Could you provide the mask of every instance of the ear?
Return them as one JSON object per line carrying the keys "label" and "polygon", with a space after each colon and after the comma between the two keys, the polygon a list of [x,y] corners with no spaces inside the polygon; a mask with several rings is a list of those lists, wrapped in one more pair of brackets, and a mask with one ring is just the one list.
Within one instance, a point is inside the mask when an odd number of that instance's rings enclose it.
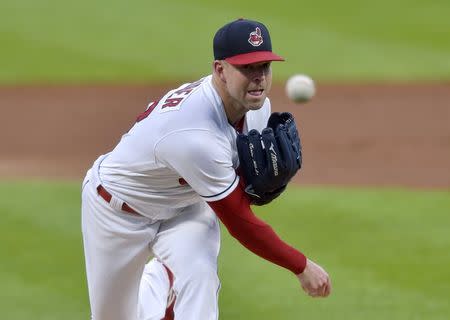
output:
{"label": "ear", "polygon": [[219,60],[215,60],[213,63],[213,68],[214,72],[222,82],[226,82],[226,78],[224,73],[225,71],[225,66],[223,61]]}

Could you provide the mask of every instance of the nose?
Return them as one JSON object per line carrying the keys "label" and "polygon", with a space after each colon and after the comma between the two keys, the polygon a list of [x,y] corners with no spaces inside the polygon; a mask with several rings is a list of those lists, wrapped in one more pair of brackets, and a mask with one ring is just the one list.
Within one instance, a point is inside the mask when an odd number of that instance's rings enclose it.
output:
{"label": "nose", "polygon": [[257,81],[262,81],[264,79],[266,75],[264,71],[262,70],[256,70],[254,73],[254,80]]}
{"label": "nose", "polygon": [[256,82],[260,82],[264,80],[267,74],[267,70],[265,68],[259,67],[257,68],[253,68],[255,69],[251,70],[251,79]]}

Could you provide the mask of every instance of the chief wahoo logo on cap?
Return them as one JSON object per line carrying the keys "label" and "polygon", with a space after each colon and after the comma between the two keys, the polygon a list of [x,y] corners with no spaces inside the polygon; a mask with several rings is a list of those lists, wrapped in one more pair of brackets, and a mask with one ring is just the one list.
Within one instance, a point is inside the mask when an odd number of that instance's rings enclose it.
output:
{"label": "chief wahoo logo on cap", "polygon": [[259,27],[256,27],[256,30],[250,33],[248,41],[251,45],[256,47],[261,45],[263,43],[263,39],[261,35],[261,31]]}

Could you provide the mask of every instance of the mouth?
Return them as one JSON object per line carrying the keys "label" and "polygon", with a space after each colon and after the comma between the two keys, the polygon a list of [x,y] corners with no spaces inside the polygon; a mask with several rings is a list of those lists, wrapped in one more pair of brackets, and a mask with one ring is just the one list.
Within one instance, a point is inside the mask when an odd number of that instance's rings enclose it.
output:
{"label": "mouth", "polygon": [[259,97],[263,95],[264,91],[263,89],[259,89],[257,90],[250,90],[249,89],[248,94],[255,97]]}

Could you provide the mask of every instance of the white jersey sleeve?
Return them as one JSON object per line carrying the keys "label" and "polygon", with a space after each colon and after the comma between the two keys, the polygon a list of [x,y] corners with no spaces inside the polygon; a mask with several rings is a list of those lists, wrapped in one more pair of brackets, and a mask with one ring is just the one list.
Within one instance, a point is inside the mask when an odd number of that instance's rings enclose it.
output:
{"label": "white jersey sleeve", "polygon": [[260,132],[265,128],[267,127],[267,123],[269,118],[271,114],[271,104],[269,98],[266,98],[266,101],[261,109],[247,112],[246,116],[246,120],[245,133],[246,133],[252,129],[256,129]]}
{"label": "white jersey sleeve", "polygon": [[228,139],[205,129],[190,129],[177,131],[171,133],[160,140],[155,147],[155,154],[157,162],[170,168],[178,173],[187,183],[190,187],[206,201],[216,201],[224,198],[232,192],[238,184],[239,178],[233,166],[232,159],[233,150]]}

